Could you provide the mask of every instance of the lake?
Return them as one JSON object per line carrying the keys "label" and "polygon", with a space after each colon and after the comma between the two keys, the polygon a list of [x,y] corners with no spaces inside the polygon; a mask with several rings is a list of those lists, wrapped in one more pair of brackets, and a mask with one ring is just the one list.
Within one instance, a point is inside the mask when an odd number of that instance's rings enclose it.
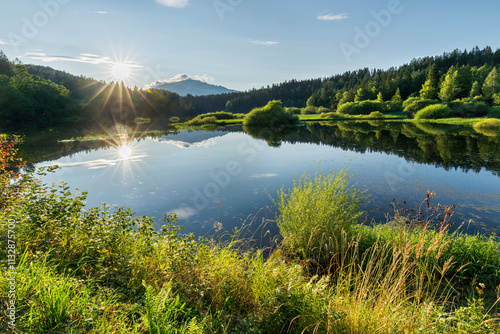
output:
{"label": "lake", "polygon": [[468,233],[493,232],[500,226],[500,137],[489,137],[476,132],[470,127],[431,124],[427,123],[416,124],[401,122],[333,122],[329,123],[312,123],[292,129],[254,130],[236,126],[204,131],[167,131],[133,135],[127,134],[112,138],[95,136],[75,140],[75,134],[55,131],[28,135],[20,148],[20,155],[29,162],[31,167],[58,165],[59,169],[45,177],[46,182],[67,181],[72,189],[89,190],[87,206],[97,206],[104,202],[116,206],[128,206],[139,215],[154,216],[156,224],[161,225],[160,219],[165,213],[176,212],[186,231],[201,235],[209,235],[222,226],[225,231],[243,227],[247,233],[279,233],[273,224],[274,210],[270,196],[275,196],[278,189],[292,187],[294,175],[299,177],[302,173],[315,174],[319,167],[322,171],[348,169],[353,186],[367,191],[370,196],[364,207],[368,212],[368,220],[372,223],[386,223],[385,215],[393,212],[389,204],[394,200],[407,202],[410,207],[422,202],[428,190],[436,192],[433,204],[456,205],[454,219],[458,223],[467,222]]}

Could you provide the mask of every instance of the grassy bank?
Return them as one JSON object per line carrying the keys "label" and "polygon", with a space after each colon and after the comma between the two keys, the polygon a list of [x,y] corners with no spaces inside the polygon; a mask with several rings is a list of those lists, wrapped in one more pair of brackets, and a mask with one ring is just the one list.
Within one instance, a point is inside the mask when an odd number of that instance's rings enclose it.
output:
{"label": "grassy bank", "polygon": [[[331,121],[354,120],[378,120],[382,119],[393,120],[403,119],[405,117],[403,113],[386,113],[382,116],[372,115],[347,115],[330,112],[332,113],[320,114],[299,114],[297,116],[301,122]],[[175,125],[186,125],[208,127],[216,126],[235,125],[243,124],[244,118],[240,116],[233,119],[200,118],[202,119],[196,118],[185,123],[178,123]]]}
{"label": "grassy bank", "polygon": [[[163,230],[155,231],[151,218],[135,216],[129,209],[103,207],[83,210],[87,193],[72,193],[66,183],[44,186],[37,176],[27,177],[14,189],[7,181],[0,185],[3,191],[16,190],[0,211],[0,257],[3,269],[14,260],[16,269],[11,271],[3,270],[0,279],[0,330],[21,333],[416,333],[456,333],[493,332],[498,329],[498,298],[500,279],[500,245],[495,238],[447,233],[443,227],[451,222],[451,207],[432,207],[432,193],[426,197],[417,212],[395,202],[389,223],[373,227],[362,225],[364,215],[359,208],[366,195],[349,186],[347,172],[325,173],[318,171],[316,175],[297,178],[292,189],[284,189],[272,197],[277,207],[277,222],[284,240],[265,257],[260,250],[242,251],[240,240],[224,243],[182,234],[174,215],[165,216]],[[15,249],[16,258],[9,257],[9,249]],[[14,305],[15,314],[7,310],[8,305]]]}

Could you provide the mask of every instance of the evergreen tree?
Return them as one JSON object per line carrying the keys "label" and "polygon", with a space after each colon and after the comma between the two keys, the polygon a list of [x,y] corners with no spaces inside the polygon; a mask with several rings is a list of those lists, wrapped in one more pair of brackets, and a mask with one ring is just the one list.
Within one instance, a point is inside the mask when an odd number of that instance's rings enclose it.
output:
{"label": "evergreen tree", "polygon": [[500,91],[500,75],[499,75],[496,67],[494,67],[489,74],[485,80],[483,87],[483,91],[484,97],[489,99],[493,98],[493,95],[499,93]]}
{"label": "evergreen tree", "polygon": [[493,105],[496,106],[500,106],[500,93],[497,93],[492,96],[493,101]]}
{"label": "evergreen tree", "polygon": [[470,95],[472,84],[471,79],[472,81],[472,76],[470,66],[462,66],[458,68],[454,77],[453,84],[453,99],[459,99],[468,97]]}
{"label": "evergreen tree", "polygon": [[380,91],[377,96],[377,102],[383,103],[384,102],[383,97],[383,95]]}
{"label": "evergreen tree", "polygon": [[454,79],[456,75],[456,68],[452,65],[445,76],[444,80],[441,85],[441,88],[439,94],[439,98],[443,101],[451,101],[454,99],[453,88],[454,83]]}
{"label": "evergreen tree", "polygon": [[439,82],[440,80],[439,71],[436,65],[434,63],[433,65],[429,71],[426,81],[422,87],[420,91],[420,97],[423,99],[437,99],[439,94]]}
{"label": "evergreen tree", "polygon": [[423,99],[434,99],[438,97],[438,88],[433,86],[430,80],[428,79],[427,79],[419,93],[422,100]]}
{"label": "evergreen tree", "polygon": [[11,76],[14,74],[11,63],[7,57],[3,52],[4,51],[0,50],[0,75],[6,75],[10,77]]}
{"label": "evergreen tree", "polygon": [[370,92],[364,88],[359,88],[356,93],[354,100],[354,102],[361,102],[366,100],[370,100]]}
{"label": "evergreen tree", "polygon": [[339,103],[343,96],[342,92],[337,92],[331,102],[330,107],[331,109],[336,110],[338,107]]}
{"label": "evergreen tree", "polygon": [[355,94],[350,90],[348,90],[344,92],[342,97],[338,104],[338,106],[339,106],[345,103],[350,102],[354,102],[355,96]]}
{"label": "evergreen tree", "polygon": [[482,88],[482,86],[486,78],[491,71],[492,70],[492,66],[487,65],[489,64],[485,64],[479,68],[475,67],[471,68],[472,74],[472,82],[477,81]]}
{"label": "evergreen tree", "polygon": [[392,110],[398,111],[402,110],[402,99],[399,87],[398,87],[395,94],[394,95],[391,99],[391,104]]}
{"label": "evergreen tree", "polygon": [[481,88],[479,83],[477,82],[479,81],[474,81],[474,82],[471,89],[470,96],[472,98],[479,96],[481,96]]}

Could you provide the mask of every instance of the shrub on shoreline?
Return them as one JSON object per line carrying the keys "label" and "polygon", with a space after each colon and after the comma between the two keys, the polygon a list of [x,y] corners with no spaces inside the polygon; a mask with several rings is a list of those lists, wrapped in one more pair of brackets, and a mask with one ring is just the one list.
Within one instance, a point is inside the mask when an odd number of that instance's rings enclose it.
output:
{"label": "shrub on shoreline", "polygon": [[266,106],[259,108],[254,109],[244,117],[243,121],[243,125],[249,127],[256,127],[279,128],[284,126],[295,125],[300,122],[298,117],[292,113],[285,110],[281,101],[274,100],[269,102]]}
{"label": "shrub on shoreline", "polygon": [[241,114],[235,114],[228,112],[221,111],[217,112],[201,114],[192,119],[187,122],[186,123],[186,124],[191,125],[197,125],[216,124],[220,121],[230,120],[235,119],[241,118],[245,115]]}
{"label": "shrub on shoreline", "polygon": [[452,110],[445,104],[433,104],[435,105],[430,105],[422,109],[416,113],[414,118],[417,119],[433,119],[446,118],[452,116]]}
{"label": "shrub on shoreline", "polygon": [[461,102],[452,102],[448,103],[449,107],[453,110],[453,116],[457,117],[466,118],[483,117],[487,115],[491,108],[484,102],[478,102],[468,103],[460,101]]}
{"label": "shrub on shoreline", "polygon": [[414,114],[426,107],[432,105],[438,104],[442,103],[438,100],[426,99],[422,99],[415,97],[414,98],[410,98],[406,100],[403,104],[403,111],[408,114]]}
{"label": "shrub on shoreline", "polygon": [[373,111],[375,112],[371,112],[368,116],[370,118],[378,119],[382,119],[385,118],[384,114],[379,111]]}
{"label": "shrub on shoreline", "polygon": [[377,111],[385,111],[385,106],[383,102],[374,101],[366,100],[368,101],[356,102],[348,102],[343,104],[338,108],[337,112],[342,114],[355,115],[368,115],[372,112]]}
{"label": "shrub on shoreline", "polygon": [[491,108],[487,115],[487,117],[491,118],[495,118],[500,119],[500,107],[495,107]]}

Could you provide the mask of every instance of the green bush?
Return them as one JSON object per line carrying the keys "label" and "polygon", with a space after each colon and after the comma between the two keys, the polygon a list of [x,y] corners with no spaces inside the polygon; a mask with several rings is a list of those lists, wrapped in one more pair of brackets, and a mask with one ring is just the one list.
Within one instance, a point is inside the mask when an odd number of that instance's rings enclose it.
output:
{"label": "green bush", "polygon": [[416,113],[415,118],[416,119],[433,119],[446,118],[452,116],[452,111],[447,105],[443,104],[433,104],[435,105],[430,105],[422,109]]}
{"label": "green bush", "polygon": [[266,106],[259,108],[254,109],[244,117],[243,121],[243,125],[250,127],[255,126],[273,128],[280,127],[297,124],[300,122],[298,117],[290,112],[285,111],[283,107],[282,102],[278,100],[274,100],[269,102]]}
{"label": "green bush", "polygon": [[339,112],[329,112],[325,113],[321,113],[320,115],[320,118],[344,118],[347,116],[337,113]]}
{"label": "green bush", "polygon": [[218,119],[214,116],[210,116],[212,117],[206,117],[202,118],[201,122],[204,124],[213,124],[217,123]]}
{"label": "green bush", "polygon": [[487,115],[487,117],[492,118],[499,118],[500,120],[500,107],[495,107],[491,108]]}
{"label": "green bush", "polygon": [[318,114],[319,112],[319,108],[317,107],[312,106],[308,106],[304,108],[302,108],[300,113],[303,115],[312,114]]}
{"label": "green bush", "polygon": [[297,115],[301,114],[301,108],[293,107],[288,107],[290,108],[285,108],[285,111]]}
{"label": "green bush", "polygon": [[450,108],[451,108],[453,112],[453,116],[457,117],[468,118],[479,117],[483,117],[487,115],[490,109],[490,106],[484,102],[474,102],[470,103],[459,101],[449,102],[448,104]]}
{"label": "green bush", "polygon": [[188,125],[201,125],[212,124],[216,124],[218,120],[217,119],[215,116],[212,116],[208,117],[197,117],[187,122]]}
{"label": "green bush", "polygon": [[199,115],[187,122],[188,125],[194,125],[215,124],[219,121],[229,120],[233,119],[242,118],[244,114],[234,114],[229,112],[219,111],[220,112],[216,112],[201,114]]}
{"label": "green bush", "polygon": [[408,99],[404,101],[402,106],[403,106],[404,109],[408,106],[412,104],[416,101],[420,101],[422,99],[419,97],[409,97]]}
{"label": "green bush", "polygon": [[333,110],[322,106],[318,108],[317,112],[318,114],[332,112]]}
{"label": "green bush", "polygon": [[222,111],[217,112],[208,113],[202,114],[197,116],[202,118],[209,117],[214,117],[218,120],[226,120],[233,119],[237,118],[236,114],[235,114],[228,112]]}
{"label": "green bush", "polygon": [[404,112],[409,114],[413,114],[416,113],[426,107],[431,105],[440,104],[439,100],[422,99],[416,98],[410,98],[403,103]]}
{"label": "green bush", "polygon": [[338,107],[337,112],[343,114],[351,114],[351,110],[356,106],[359,104],[356,102],[346,102]]}
{"label": "green bush", "polygon": [[385,104],[377,101],[363,101],[361,102],[349,102],[342,105],[338,108],[337,112],[342,114],[355,115],[368,115],[372,112],[377,111],[385,111]]}
{"label": "green bush", "polygon": [[385,117],[384,114],[379,111],[373,111],[375,112],[371,112],[368,116],[369,118],[382,119]]}

